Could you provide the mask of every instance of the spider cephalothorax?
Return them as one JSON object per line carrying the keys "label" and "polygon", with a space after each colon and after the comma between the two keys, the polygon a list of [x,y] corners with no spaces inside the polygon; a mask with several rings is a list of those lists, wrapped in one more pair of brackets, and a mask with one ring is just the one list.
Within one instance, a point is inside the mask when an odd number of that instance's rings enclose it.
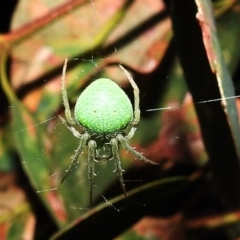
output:
{"label": "spider cephalothorax", "polygon": [[[67,176],[78,164],[78,159],[83,150],[84,146],[88,148],[88,172],[90,196],[90,201],[92,205],[92,194],[94,174],[94,162],[103,159],[113,159],[115,163],[115,170],[117,173],[124,195],[127,196],[123,180],[121,164],[119,153],[119,146],[121,146],[137,158],[146,162],[157,164],[146,158],[142,154],[138,152],[127,143],[128,140],[133,137],[140,119],[139,100],[139,90],[136,84],[127,70],[120,65],[120,67],[127,77],[131,84],[134,90],[134,111],[129,99],[122,89],[115,83],[111,80],[106,78],[101,78],[96,80],[85,89],[79,97],[75,106],[75,114],[73,119],[70,109],[65,84],[65,76],[67,64],[67,58],[63,67],[62,82],[62,94],[65,111],[66,120],[60,116],[59,117],[64,125],[65,124],[75,137],[80,139],[79,145],[73,157],[70,165],[62,181],[63,182]],[[83,133],[79,133],[74,127],[67,125],[67,121],[70,124],[75,124],[79,125],[84,129]],[[126,134],[122,131],[129,126],[131,127],[129,133]],[[99,144],[99,139],[101,139],[101,144]]]}

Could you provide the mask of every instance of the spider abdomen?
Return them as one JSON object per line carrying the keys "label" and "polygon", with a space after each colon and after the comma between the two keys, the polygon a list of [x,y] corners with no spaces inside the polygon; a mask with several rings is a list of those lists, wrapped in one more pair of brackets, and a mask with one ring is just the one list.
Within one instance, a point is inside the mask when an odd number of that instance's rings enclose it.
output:
{"label": "spider abdomen", "polygon": [[82,93],[79,97],[76,103],[75,110],[75,118],[78,123],[90,131],[102,135],[114,134],[127,126],[133,118],[133,111],[131,103],[129,99],[122,89],[114,82],[112,80],[105,78],[100,78],[89,85]]}

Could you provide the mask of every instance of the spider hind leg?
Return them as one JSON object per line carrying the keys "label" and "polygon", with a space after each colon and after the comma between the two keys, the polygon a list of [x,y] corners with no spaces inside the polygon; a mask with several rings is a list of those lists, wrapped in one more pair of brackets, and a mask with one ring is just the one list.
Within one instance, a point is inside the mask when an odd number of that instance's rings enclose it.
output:
{"label": "spider hind leg", "polygon": [[78,161],[80,154],[82,154],[83,149],[86,145],[88,140],[89,140],[90,137],[88,133],[86,133],[81,136],[79,145],[72,158],[72,160],[67,170],[66,169],[66,173],[63,178],[61,182],[62,184],[72,170],[77,167],[78,167],[79,164]]}
{"label": "spider hind leg", "polygon": [[93,193],[94,177],[96,174],[94,172],[94,162],[96,162],[97,161],[96,156],[96,151],[97,145],[95,141],[94,140],[90,140],[88,143],[88,170],[89,188],[89,192],[90,204],[93,205],[93,196],[92,198]]}
{"label": "spider hind leg", "polygon": [[112,156],[114,157],[112,157],[115,163],[115,170],[117,173],[121,187],[123,191],[124,195],[126,199],[128,198],[127,195],[123,178],[123,176],[124,175],[121,173],[125,171],[121,168],[121,161],[119,156],[119,152],[118,141],[116,138],[112,138],[110,142],[112,147]]}
{"label": "spider hind leg", "polygon": [[133,155],[135,157],[140,160],[145,161],[143,162],[150,163],[155,165],[159,165],[159,163],[154,162],[148,159],[142,155],[143,154],[137,151],[127,143],[126,139],[120,134],[118,134],[116,138],[117,138],[123,148]]}

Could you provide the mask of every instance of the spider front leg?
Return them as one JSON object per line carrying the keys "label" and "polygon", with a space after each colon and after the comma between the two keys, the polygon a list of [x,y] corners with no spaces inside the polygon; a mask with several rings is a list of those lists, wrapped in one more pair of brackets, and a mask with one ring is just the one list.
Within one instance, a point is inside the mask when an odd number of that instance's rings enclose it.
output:
{"label": "spider front leg", "polygon": [[65,81],[66,71],[68,59],[66,57],[64,64],[62,74],[61,89],[62,93],[62,97],[65,110],[65,114],[67,122],[70,124],[76,124],[76,122],[74,118],[72,117],[70,108],[68,98],[66,89],[65,85]]}
{"label": "spider front leg", "polygon": [[132,125],[136,127],[138,124],[140,120],[140,114],[139,101],[140,103],[139,96],[139,89],[129,72],[121,65],[119,65],[122,70],[127,77],[130,83],[133,88],[134,92],[134,118],[132,122]]}
{"label": "spider front leg", "polygon": [[115,163],[115,171],[117,172],[118,176],[125,198],[127,198],[127,195],[124,182],[122,172],[124,171],[121,167],[121,161],[119,156],[119,152],[118,141],[116,138],[112,138],[110,142],[110,143],[112,147],[112,151],[113,159]]}
{"label": "spider front leg", "polygon": [[130,83],[133,88],[134,94],[134,117],[131,123],[132,127],[130,131],[126,137],[125,137],[127,140],[133,137],[137,128],[137,126],[140,120],[140,112],[139,101],[140,103],[139,96],[139,89],[135,82],[130,74],[123,66],[119,65],[119,66],[127,77]]}
{"label": "spider front leg", "polygon": [[81,139],[83,136],[83,134],[81,134],[73,127],[68,126],[68,125],[65,119],[58,115],[59,118],[64,125],[72,132],[74,136]]}
{"label": "spider front leg", "polygon": [[83,134],[80,140],[79,146],[78,147],[73,157],[72,156],[72,160],[69,167],[66,171],[66,173],[63,178],[61,182],[62,184],[64,181],[71,171],[79,165],[78,160],[79,157],[82,152],[84,147],[86,146],[87,142],[90,138],[90,135],[88,133],[84,133],[86,134]]}
{"label": "spider front leg", "polygon": [[128,151],[137,158],[146,162],[153,164],[158,165],[158,163],[156,163],[146,158],[140,153],[135,150],[127,143],[127,140],[131,139],[134,135],[137,128],[137,126],[140,120],[140,112],[139,101],[140,103],[139,96],[139,89],[135,82],[130,74],[123,66],[119,65],[120,67],[127,77],[133,88],[134,92],[134,117],[131,123],[132,127],[128,134],[124,137],[120,134],[116,137],[117,139],[120,143],[122,147]]}

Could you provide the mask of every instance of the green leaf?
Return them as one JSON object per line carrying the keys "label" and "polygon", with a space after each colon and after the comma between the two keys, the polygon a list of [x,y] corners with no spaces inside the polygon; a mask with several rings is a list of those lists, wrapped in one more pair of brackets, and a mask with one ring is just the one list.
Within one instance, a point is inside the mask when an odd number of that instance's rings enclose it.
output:
{"label": "green leaf", "polygon": [[[144,185],[128,192],[128,200],[126,201],[123,195],[113,199],[94,208],[89,211],[84,215],[76,220],[66,228],[59,232],[50,239],[53,240],[59,240],[70,239],[76,236],[80,236],[83,238],[98,239],[96,238],[107,239],[112,239],[131,226],[142,217],[150,212],[157,206],[161,207],[162,204],[175,197],[188,185],[188,178],[180,176],[179,177],[175,177],[158,180]],[[87,227],[93,225],[93,228]]]}

